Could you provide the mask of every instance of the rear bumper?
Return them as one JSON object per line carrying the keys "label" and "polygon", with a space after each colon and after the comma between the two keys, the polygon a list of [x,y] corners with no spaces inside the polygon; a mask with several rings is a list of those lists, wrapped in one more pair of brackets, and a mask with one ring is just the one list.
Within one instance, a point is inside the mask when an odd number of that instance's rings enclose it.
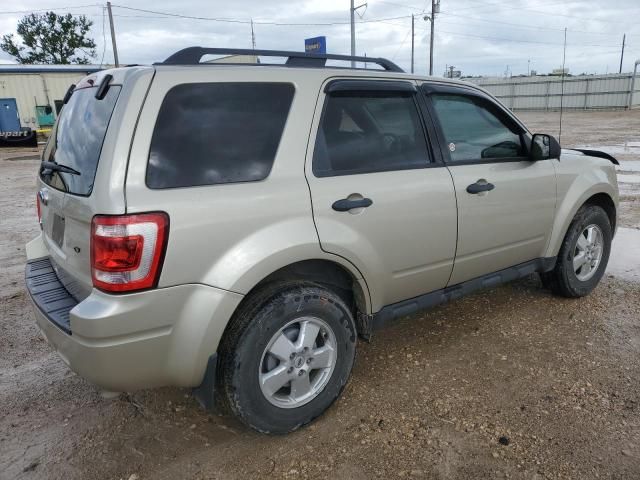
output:
{"label": "rear bumper", "polygon": [[[55,271],[46,271],[47,257],[29,261],[26,268],[27,288],[33,303],[37,324],[48,341],[73,371],[100,387],[114,391],[126,391],[161,386],[195,387],[202,382],[209,357],[215,353],[226,324],[242,298],[241,295],[199,284],[183,285],[123,295],[109,295],[94,289],[87,299],[77,303],[57,281]],[[39,280],[34,281],[39,271]]]}

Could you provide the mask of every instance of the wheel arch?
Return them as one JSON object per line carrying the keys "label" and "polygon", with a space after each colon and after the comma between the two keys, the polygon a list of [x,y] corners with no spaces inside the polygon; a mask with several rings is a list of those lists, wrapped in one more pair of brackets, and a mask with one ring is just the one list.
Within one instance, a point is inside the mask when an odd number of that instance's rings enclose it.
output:
{"label": "wheel arch", "polygon": [[350,305],[362,312],[369,312],[370,306],[368,291],[365,283],[359,274],[353,272],[342,264],[328,259],[309,259],[295,262],[280,268],[268,275],[257,283],[247,295],[259,288],[269,283],[283,281],[308,281],[321,284],[334,291]]}
{"label": "wheel arch", "polygon": [[[358,313],[371,314],[371,302],[370,293],[366,282],[357,269],[342,258],[336,256],[336,258],[312,258],[294,261],[278,268],[265,275],[249,289],[235,311],[241,309],[244,303],[250,300],[254,293],[268,285],[277,282],[286,282],[297,281],[317,283],[324,286],[340,296],[351,309],[357,327],[360,333],[358,318]],[[225,327],[225,333],[234,322],[234,314]]]}
{"label": "wheel arch", "polygon": [[617,194],[609,183],[597,185],[587,190],[580,195],[572,195],[570,191],[559,206],[557,210],[552,233],[548,248],[547,247],[546,257],[554,257],[558,255],[561,245],[574,218],[579,209],[585,205],[593,205],[600,206],[606,213],[611,223],[613,233],[617,224],[617,201],[616,203]]}
{"label": "wheel arch", "polygon": [[583,205],[593,205],[601,207],[606,213],[609,219],[612,228],[612,232],[615,232],[617,224],[617,209],[615,204],[612,198],[607,194],[602,192],[591,196],[585,201]]}

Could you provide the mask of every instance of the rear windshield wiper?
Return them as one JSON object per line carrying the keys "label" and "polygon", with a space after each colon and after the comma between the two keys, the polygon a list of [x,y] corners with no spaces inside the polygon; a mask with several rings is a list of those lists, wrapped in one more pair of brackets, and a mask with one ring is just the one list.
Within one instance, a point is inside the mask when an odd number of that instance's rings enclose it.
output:
{"label": "rear windshield wiper", "polygon": [[[81,174],[80,172],[70,167],[55,162],[43,161],[41,164],[41,173],[46,174],[52,173],[54,171],[62,172],[63,173],[67,173],[80,176]],[[45,173],[45,170],[47,170],[50,172]]]}

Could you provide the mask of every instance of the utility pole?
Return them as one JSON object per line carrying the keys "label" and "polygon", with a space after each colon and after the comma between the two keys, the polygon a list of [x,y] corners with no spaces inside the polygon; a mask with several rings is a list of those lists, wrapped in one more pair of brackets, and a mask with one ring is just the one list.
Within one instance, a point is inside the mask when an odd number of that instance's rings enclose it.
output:
{"label": "utility pole", "polygon": [[626,34],[623,34],[623,37],[621,55],[620,62],[619,73],[621,73],[622,69],[623,61],[625,46]]}
{"label": "utility pole", "polygon": [[[350,0],[350,16],[351,38],[351,56],[356,56],[355,26],[355,14],[358,9],[362,7],[366,7],[368,5],[365,3],[355,7],[354,0]],[[355,69],[355,61],[351,60],[351,67]]]}
{"label": "utility pole", "polygon": [[414,53],[415,47],[414,42],[415,32],[414,34],[415,26],[415,19],[413,14],[412,13],[411,20],[411,71],[412,75],[414,72]]}
{"label": "utility pole", "polygon": [[114,26],[113,17],[112,13],[111,2],[107,2],[107,6],[110,28],[112,43],[114,58],[115,67],[118,68],[119,66],[119,62],[116,42]]}
{"label": "utility pole", "polygon": [[[355,15],[354,0],[351,0],[350,5],[350,17],[351,39],[350,52],[352,57],[355,56],[356,47],[355,44]],[[352,59],[351,64],[351,68],[355,68],[355,63]]]}
{"label": "utility pole", "polygon": [[[429,71],[429,75],[432,76],[433,74],[433,60],[434,38],[434,25],[436,9],[436,0],[431,0],[431,8],[430,31],[430,50]],[[439,5],[439,0],[438,1],[438,7]]]}
{"label": "utility pole", "polygon": [[453,72],[455,67],[452,65],[450,66],[449,67],[449,78],[453,78]]}
{"label": "utility pole", "polygon": [[256,41],[255,37],[253,20],[251,18],[251,35],[252,45],[252,49],[255,50],[256,46]]}

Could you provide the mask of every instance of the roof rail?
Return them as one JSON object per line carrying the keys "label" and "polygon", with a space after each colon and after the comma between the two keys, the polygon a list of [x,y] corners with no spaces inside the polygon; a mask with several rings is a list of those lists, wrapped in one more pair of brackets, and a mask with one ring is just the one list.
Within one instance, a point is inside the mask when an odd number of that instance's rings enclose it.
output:
{"label": "roof rail", "polygon": [[365,57],[344,55],[328,54],[311,54],[300,52],[269,50],[240,49],[220,48],[207,48],[194,46],[183,49],[173,54],[164,61],[159,63],[161,65],[192,65],[199,64],[201,59],[205,55],[244,55],[278,57],[287,57],[286,66],[296,66],[320,68],[324,67],[327,60],[332,60],[353,61],[365,63],[373,63],[380,66],[385,70],[395,72],[404,72],[401,68],[391,61],[384,58]]}

